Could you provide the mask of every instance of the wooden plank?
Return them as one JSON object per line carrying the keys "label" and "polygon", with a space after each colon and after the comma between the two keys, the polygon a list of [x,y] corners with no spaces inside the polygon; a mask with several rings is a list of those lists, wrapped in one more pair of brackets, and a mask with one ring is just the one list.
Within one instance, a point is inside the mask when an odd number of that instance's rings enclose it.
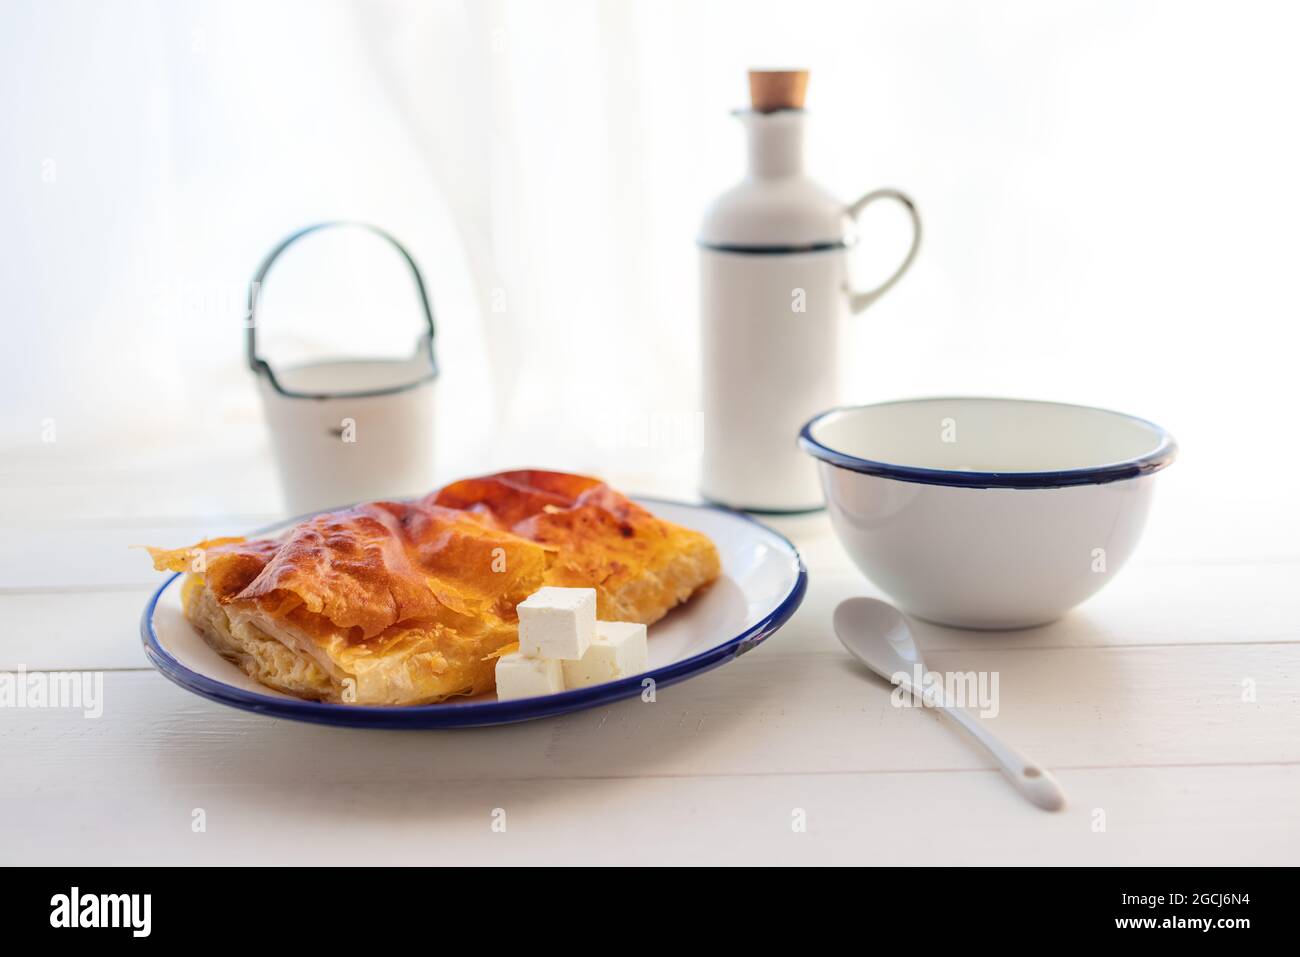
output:
{"label": "wooden plank", "polygon": [[142,650],[139,627],[142,612],[157,583],[152,586],[138,586],[120,590],[88,591],[52,591],[17,594],[0,594],[0,618],[6,635],[0,643],[0,669],[94,670],[151,667]]}
{"label": "wooden plank", "polygon": [[60,436],[59,442],[8,449],[0,472],[0,524],[7,526],[40,526],[74,522],[90,527],[100,522],[130,519],[140,525],[191,520],[196,516],[283,514],[283,507],[265,432],[246,423],[226,423],[234,428],[220,428],[203,433],[134,435],[129,442],[102,443],[97,436]]}
{"label": "wooden plank", "polygon": [[[1300,861],[1300,767],[1250,766],[1225,774],[1217,768],[1106,769],[1059,772],[1074,802],[1058,815],[1031,808],[992,771],[962,772],[673,778],[373,782],[360,777],[322,788],[314,778],[234,779],[199,787],[174,779],[161,789],[123,779],[111,790],[43,792],[38,799],[0,795],[0,864],[263,864],[360,865],[513,864],[872,864],[885,866],[990,864],[1183,865],[1294,865]],[[200,808],[205,831],[192,830]],[[801,811],[807,831],[793,830]]]}
{"label": "wooden plank", "polygon": [[[947,628],[917,619],[911,623],[922,650],[1005,647],[1025,649],[1047,648],[1300,641],[1300,591],[1294,584],[1300,577],[1300,564],[1279,563],[1254,565],[1164,565],[1142,564],[1123,569],[1112,583],[1058,621],[1039,628],[982,632]],[[830,626],[835,607],[846,598],[862,595],[889,599],[857,572],[825,570],[813,575],[797,624],[773,637],[787,651],[806,648],[827,651],[839,648]]]}
{"label": "wooden plank", "polygon": [[156,585],[161,581],[160,573],[154,570],[147,552],[134,546],[147,545],[174,547],[188,546],[206,538],[242,534],[250,530],[246,524],[223,519],[199,524],[170,524],[155,526],[113,526],[93,528],[59,527],[10,529],[5,533],[5,548],[0,551],[0,592],[79,588],[98,589]]}
{"label": "wooden plank", "polygon": [[[761,648],[738,661],[660,693],[654,704],[634,700],[534,723],[457,732],[383,732],[322,727],[269,719],[212,704],[177,688],[153,672],[110,672],[104,676],[104,716],[94,721],[75,711],[0,708],[0,744],[8,758],[0,794],[48,794],[64,790],[111,790],[126,781],[142,787],[204,789],[232,782],[262,782],[272,788],[308,781],[328,787],[367,782],[419,783],[517,778],[683,776],[966,770],[993,767],[985,755],[930,710],[894,707],[889,688],[840,656],[774,654]],[[1300,644],[938,653],[933,664],[940,669],[998,671],[1000,710],[993,728],[1047,766],[1058,769],[1120,766],[1239,765],[1300,762]],[[1248,676],[1256,681],[1255,702],[1242,701],[1240,682]]]}

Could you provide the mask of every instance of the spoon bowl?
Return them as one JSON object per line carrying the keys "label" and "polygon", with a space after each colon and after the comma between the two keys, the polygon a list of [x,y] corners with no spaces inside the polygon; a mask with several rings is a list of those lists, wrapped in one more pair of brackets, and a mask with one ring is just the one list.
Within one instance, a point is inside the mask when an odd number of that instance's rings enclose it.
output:
{"label": "spoon bowl", "polygon": [[835,610],[833,620],[834,629],[844,647],[858,660],[879,675],[890,681],[900,672],[911,675],[916,665],[925,666],[905,618],[898,610],[886,602],[868,598],[853,598],[842,602]]}

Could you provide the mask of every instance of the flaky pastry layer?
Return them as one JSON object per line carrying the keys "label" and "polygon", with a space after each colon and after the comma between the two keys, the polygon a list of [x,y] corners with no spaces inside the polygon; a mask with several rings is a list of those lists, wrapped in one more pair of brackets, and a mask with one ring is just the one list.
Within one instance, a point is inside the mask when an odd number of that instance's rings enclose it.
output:
{"label": "flaky pastry layer", "polygon": [[717,550],[705,535],[662,520],[594,478],[528,469],[457,482],[415,503],[378,502],[315,516],[275,539],[206,541],[188,549],[151,549],[157,568],[189,572],[181,597],[186,615],[212,647],[258,681],[289,694],[327,701],[391,705],[429,703],[494,690],[494,657],[517,641],[516,605],[543,584],[595,588],[601,619],[653,623],[721,573]]}

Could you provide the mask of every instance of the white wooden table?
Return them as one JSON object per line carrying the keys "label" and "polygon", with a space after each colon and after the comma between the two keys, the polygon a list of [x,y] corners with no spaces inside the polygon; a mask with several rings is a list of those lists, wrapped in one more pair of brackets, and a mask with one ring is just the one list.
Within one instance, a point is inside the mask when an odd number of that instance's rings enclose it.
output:
{"label": "white wooden table", "polygon": [[[148,666],[137,635],[141,608],[160,579],[131,544],[187,544],[206,534],[245,530],[277,517],[264,450],[214,452],[220,467],[173,467],[174,449],[138,449],[91,464],[49,448],[6,457],[0,582],[0,669],[103,671],[104,715],[92,720],[71,709],[0,708],[0,863],[538,863],[551,862],[1205,864],[1300,863],[1300,548],[1268,493],[1214,513],[1214,487],[1181,462],[1164,475],[1148,537],[1134,562],[1108,589],[1056,625],[1017,633],[975,635],[920,624],[917,634],[935,670],[999,671],[1001,702],[995,728],[1056,773],[1072,802],[1063,814],[1042,813],[1021,800],[975,747],[932,712],[891,707],[889,689],[851,665],[828,627],[832,609],[845,596],[877,593],[848,565],[823,516],[774,523],[801,547],[810,572],[809,595],[791,623],[752,654],[662,693],[654,705],[633,701],[554,719],[500,728],[436,733],[346,730],[267,719],[210,703],[175,687]],[[623,488],[670,494],[680,488],[648,487],[629,476]],[[1274,526],[1279,536],[1240,533]]]}

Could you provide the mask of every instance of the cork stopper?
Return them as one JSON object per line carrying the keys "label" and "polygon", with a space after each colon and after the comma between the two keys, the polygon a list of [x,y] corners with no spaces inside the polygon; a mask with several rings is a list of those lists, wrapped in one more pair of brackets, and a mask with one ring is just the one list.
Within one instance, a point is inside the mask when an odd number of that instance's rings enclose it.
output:
{"label": "cork stopper", "polygon": [[752,107],[755,112],[766,113],[784,109],[803,109],[806,91],[809,78],[809,70],[788,70],[784,71],[764,70],[750,70],[748,74]]}

